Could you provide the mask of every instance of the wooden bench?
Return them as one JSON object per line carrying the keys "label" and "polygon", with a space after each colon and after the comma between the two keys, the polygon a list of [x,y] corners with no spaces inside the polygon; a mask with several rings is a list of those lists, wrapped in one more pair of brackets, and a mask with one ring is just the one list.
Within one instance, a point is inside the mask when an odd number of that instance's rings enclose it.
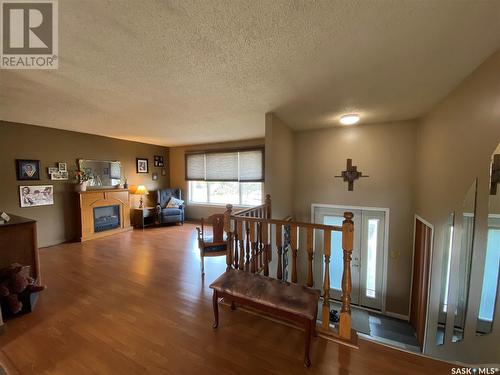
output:
{"label": "wooden bench", "polygon": [[213,327],[214,329],[218,327],[219,320],[218,311],[218,298],[223,298],[231,303],[234,309],[234,303],[247,306],[296,323],[305,328],[305,342],[304,365],[309,368],[311,362],[309,356],[311,337],[315,332],[320,291],[310,288],[277,280],[258,274],[254,274],[240,270],[230,269],[214,281],[210,286],[213,290],[213,305],[215,321]]}

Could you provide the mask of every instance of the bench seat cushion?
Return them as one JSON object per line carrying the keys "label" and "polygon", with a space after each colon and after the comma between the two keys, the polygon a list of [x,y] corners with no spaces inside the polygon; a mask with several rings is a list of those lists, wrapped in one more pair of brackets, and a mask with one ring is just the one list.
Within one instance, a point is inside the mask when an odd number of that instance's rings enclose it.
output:
{"label": "bench seat cushion", "polygon": [[320,294],[319,290],[314,289],[299,285],[281,281],[258,274],[233,269],[224,273],[211,284],[210,288],[227,295],[233,296],[248,300],[309,319],[316,319],[315,315],[317,311]]}

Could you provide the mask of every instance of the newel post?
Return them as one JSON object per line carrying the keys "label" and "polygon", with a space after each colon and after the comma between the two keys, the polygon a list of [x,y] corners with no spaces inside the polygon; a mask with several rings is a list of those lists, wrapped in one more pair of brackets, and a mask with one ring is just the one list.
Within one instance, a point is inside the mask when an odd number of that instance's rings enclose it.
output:
{"label": "newel post", "polygon": [[226,266],[226,271],[229,271],[231,269],[233,258],[232,254],[233,248],[233,236],[231,228],[232,227],[231,223],[232,207],[231,203],[226,205],[226,210],[224,214],[224,231],[226,232],[227,238],[226,262],[227,268]]}
{"label": "newel post", "polygon": [[350,212],[344,212],[344,219],[342,226],[342,237],[343,259],[342,291],[342,306],[340,315],[339,332],[341,338],[347,340],[351,340],[351,308],[350,310],[352,284],[351,277],[351,256],[353,249],[353,239],[354,225],[352,219],[354,215]]}
{"label": "newel post", "polygon": [[265,199],[266,211],[266,217],[267,219],[271,219],[272,215],[271,214],[271,198],[270,194],[267,194]]}

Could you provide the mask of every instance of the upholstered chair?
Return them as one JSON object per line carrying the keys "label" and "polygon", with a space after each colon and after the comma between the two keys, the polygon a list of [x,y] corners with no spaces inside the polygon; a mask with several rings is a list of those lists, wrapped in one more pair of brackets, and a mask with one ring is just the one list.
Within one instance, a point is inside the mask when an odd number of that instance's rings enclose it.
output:
{"label": "upholstered chair", "polygon": [[157,192],[157,205],[156,207],[158,220],[160,224],[175,223],[179,223],[183,224],[185,219],[184,208],[184,204],[182,204],[177,207],[168,207],[169,201],[173,198],[181,199],[181,189],[168,188],[166,189],[159,189]]}

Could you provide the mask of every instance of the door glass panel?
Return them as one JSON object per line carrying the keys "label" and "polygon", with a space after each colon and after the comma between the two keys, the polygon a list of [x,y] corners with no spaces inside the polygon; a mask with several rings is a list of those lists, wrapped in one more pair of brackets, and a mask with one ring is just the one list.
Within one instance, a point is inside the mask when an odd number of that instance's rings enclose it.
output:
{"label": "door glass panel", "polygon": [[495,300],[497,292],[497,286],[499,273],[500,257],[500,219],[498,219],[498,229],[493,228],[489,228],[488,233],[488,243],[486,253],[485,267],[483,279],[483,285],[480,304],[477,330],[481,333],[491,332],[491,328],[494,316]]}
{"label": "door glass panel", "polygon": [[440,300],[438,316],[438,321],[436,335],[436,345],[440,345],[444,344],[445,333],[446,329],[446,321],[450,278],[451,260],[451,255],[453,244],[454,220],[454,213],[451,213],[444,228],[444,236],[442,252],[442,259],[441,282]]}
{"label": "door glass panel", "polygon": [[462,227],[461,244],[459,256],[459,269],[458,292],[456,295],[455,306],[454,329],[452,338],[452,342],[457,342],[463,339],[465,323],[468,301],[473,244],[474,240],[475,217],[476,195],[476,190],[477,182],[475,179],[464,199],[462,218]]}
{"label": "door glass panel", "polygon": [[488,334],[492,332],[494,320],[496,299],[499,282],[500,254],[500,188],[498,185],[500,181],[500,143],[493,154],[490,165],[490,186],[489,193],[487,242],[480,304],[478,314],[476,329],[476,334],[481,335]]}
{"label": "door glass panel", "polygon": [[[331,247],[330,280],[330,285],[331,289],[341,290],[341,284],[343,269],[343,262],[342,264],[343,257],[342,240],[342,236],[341,232],[336,231],[332,231],[331,236]],[[341,216],[324,216],[324,225],[342,226],[342,222],[344,218]]]}
{"label": "door glass panel", "polygon": [[377,261],[378,235],[378,231],[379,219],[368,219],[368,230],[367,253],[366,282],[366,296],[368,297],[375,298],[376,294]]}

